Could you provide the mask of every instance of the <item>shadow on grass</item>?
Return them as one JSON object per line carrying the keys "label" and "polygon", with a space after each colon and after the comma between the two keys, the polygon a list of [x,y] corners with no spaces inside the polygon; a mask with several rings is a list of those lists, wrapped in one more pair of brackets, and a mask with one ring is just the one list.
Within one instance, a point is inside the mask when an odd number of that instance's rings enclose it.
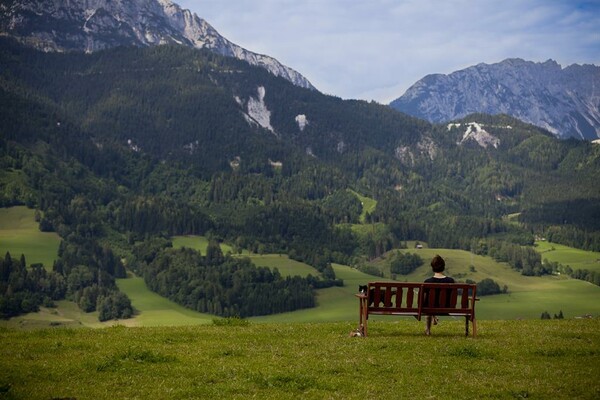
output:
{"label": "shadow on grass", "polygon": [[[422,320],[420,323],[410,323],[404,324],[400,323],[388,324],[374,324],[374,326],[369,325],[368,330],[368,337],[401,337],[405,338],[414,337],[421,337],[434,339],[437,338],[473,338],[473,331],[470,324],[468,336],[465,335],[464,321],[460,325],[457,321],[441,322],[440,325],[432,327],[430,336],[425,334],[425,324]],[[480,338],[482,334],[478,326],[478,333],[475,339]]]}
{"label": "shadow on grass", "polygon": [[[469,337],[465,336],[464,332],[458,333],[447,332],[433,333],[429,336],[425,335],[423,328],[423,330],[412,332],[401,331],[397,332],[383,331],[379,331],[369,330],[367,338],[386,337],[390,338],[394,337],[411,338],[409,337],[420,338],[426,338],[430,339],[443,338],[458,338],[473,339],[472,333],[469,333]],[[478,334],[474,339],[478,339],[481,335]]]}

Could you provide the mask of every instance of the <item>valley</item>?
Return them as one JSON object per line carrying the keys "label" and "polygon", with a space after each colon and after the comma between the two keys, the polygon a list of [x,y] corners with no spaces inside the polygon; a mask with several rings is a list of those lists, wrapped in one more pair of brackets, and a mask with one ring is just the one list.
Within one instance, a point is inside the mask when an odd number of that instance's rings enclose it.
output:
{"label": "valley", "polygon": [[[140,282],[143,278],[152,291],[200,313],[190,323],[237,315],[250,320],[336,321],[356,318],[355,283],[391,276],[388,260],[416,240],[425,245],[421,252],[425,264],[435,250],[447,255],[450,275],[478,282],[489,277],[509,292],[481,299],[481,318],[537,318],[545,311],[574,317],[596,312],[585,307],[597,288],[584,282],[598,283],[598,269],[570,271],[556,264],[546,265],[532,246],[537,235],[586,252],[600,249],[600,228],[597,216],[600,192],[594,181],[600,170],[600,147],[587,142],[559,141],[541,129],[505,115],[472,115],[454,123],[485,128],[485,140],[464,136],[461,130],[422,121],[377,103],[341,99],[298,86],[244,62],[209,52],[180,46],[117,48],[95,53],[43,53],[1,37],[0,58],[8,67],[0,72],[3,106],[0,110],[2,162],[0,204],[5,208],[27,205],[39,215],[39,228],[47,234],[38,243],[62,243],[58,252],[44,259],[46,272],[24,270],[18,254],[4,261],[3,316],[17,317],[31,310],[71,299],[103,324],[133,316],[144,326],[175,320],[180,310],[164,303],[154,312]],[[582,286],[583,300],[571,299],[567,283],[576,272]],[[402,279],[423,280],[428,268],[420,267]],[[537,289],[558,294],[538,303],[532,300]],[[139,278],[127,281],[130,272]]]}
{"label": "valley", "polygon": [[[447,264],[447,274],[461,281],[468,279],[476,281],[490,277],[502,285],[508,285],[509,293],[481,297],[477,307],[477,315],[479,320],[498,320],[539,319],[542,312],[546,311],[553,315],[562,311],[565,317],[571,319],[587,315],[600,316],[600,304],[596,301],[600,293],[600,286],[563,276],[526,277],[518,273],[505,264],[461,250],[429,248],[425,242],[422,249],[415,249],[415,242],[410,242],[411,249],[393,250],[372,263],[379,268],[389,277],[389,265],[385,262],[397,251],[419,254],[427,263],[406,276],[396,276],[399,280],[420,282],[431,274],[427,262],[436,254],[442,254]],[[56,308],[42,308],[40,312],[27,314],[7,321],[0,321],[0,326],[27,329],[47,327],[105,327],[114,325],[137,326],[177,326],[210,324],[216,316],[199,313],[177,304],[149,290],[141,277],[129,273],[127,278],[117,280],[117,287],[131,299],[136,315],[130,319],[102,322],[97,321],[98,312],[84,313],[73,302],[59,301]],[[344,280],[344,286],[316,290],[317,307],[286,313],[247,318],[253,323],[307,323],[344,321],[352,323],[357,320],[358,302],[354,295],[359,285],[371,281],[390,278],[379,278],[365,274],[348,266],[333,263],[336,278]],[[30,222],[34,219],[33,211],[21,206],[1,210],[4,214],[3,237],[8,239],[1,242],[3,252],[24,249],[26,255],[32,251],[43,259],[52,259],[58,248],[58,243],[42,249],[38,248],[37,227]],[[252,254],[244,250],[240,256],[234,253],[233,257],[249,257],[254,264],[278,270],[285,276],[319,274],[314,268],[304,263],[289,259],[286,254]],[[574,251],[588,269],[596,253],[578,250],[550,243],[538,243],[538,251],[547,252],[554,245],[556,254],[563,261]],[[192,247],[205,255],[210,240],[202,236],[180,236],[172,238],[174,247]],[[21,238],[16,247],[11,244],[12,235]],[[225,253],[231,252],[231,246],[220,244]],[[375,315],[375,321],[384,319]],[[18,233],[8,233],[9,228]],[[398,324],[406,318],[398,318]]]}

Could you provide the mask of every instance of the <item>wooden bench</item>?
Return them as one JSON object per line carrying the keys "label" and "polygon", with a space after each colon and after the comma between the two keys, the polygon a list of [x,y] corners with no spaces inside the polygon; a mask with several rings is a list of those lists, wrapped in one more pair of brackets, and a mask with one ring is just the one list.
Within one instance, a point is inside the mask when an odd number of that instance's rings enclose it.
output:
{"label": "wooden bench", "polygon": [[359,300],[359,331],[363,337],[368,335],[367,324],[369,315],[387,315],[412,316],[420,321],[423,315],[428,316],[444,315],[465,317],[465,335],[469,336],[469,321],[471,321],[473,337],[476,336],[475,304],[476,300],[476,284],[420,283],[396,282],[369,282],[366,291],[355,295]]}

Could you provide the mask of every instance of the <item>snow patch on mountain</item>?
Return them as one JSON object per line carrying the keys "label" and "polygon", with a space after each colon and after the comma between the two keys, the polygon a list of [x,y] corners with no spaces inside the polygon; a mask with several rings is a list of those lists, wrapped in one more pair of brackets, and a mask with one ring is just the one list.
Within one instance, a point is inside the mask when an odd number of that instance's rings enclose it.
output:
{"label": "snow patch on mountain", "polygon": [[[469,140],[473,140],[477,142],[481,147],[486,148],[490,145],[497,149],[501,141],[497,137],[493,136],[482,128],[483,125],[475,122],[465,123],[466,129],[461,140],[458,144],[462,144]],[[449,124],[448,127],[449,131],[453,127],[460,128],[462,124]]]}
{"label": "snow patch on mountain", "polygon": [[277,169],[281,169],[283,165],[284,164],[280,161],[272,161],[269,157],[268,161],[269,165]]}
{"label": "snow patch on mountain", "polygon": [[247,105],[248,116],[258,123],[262,127],[269,130],[273,133],[275,133],[270,121],[271,112],[268,109],[264,101],[266,90],[262,85],[257,88],[257,98],[249,97]]}
{"label": "snow patch on mountain", "polygon": [[295,117],[296,124],[297,123],[300,130],[301,131],[303,131],[308,124],[309,123],[307,118],[306,115],[302,114],[300,114]]}
{"label": "snow patch on mountain", "polygon": [[128,147],[133,151],[136,152],[140,152],[141,150],[142,149],[131,140],[133,139],[128,139],[127,142]]}

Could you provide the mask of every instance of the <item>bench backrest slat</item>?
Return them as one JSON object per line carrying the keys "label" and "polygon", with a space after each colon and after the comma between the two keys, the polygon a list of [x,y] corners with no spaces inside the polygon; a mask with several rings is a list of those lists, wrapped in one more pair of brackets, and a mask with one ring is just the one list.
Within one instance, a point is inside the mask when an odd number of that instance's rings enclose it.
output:
{"label": "bench backrest slat", "polygon": [[475,295],[476,287],[472,284],[450,284],[428,283],[394,282],[369,282],[368,287],[368,312],[394,313],[409,312],[422,313],[426,314],[430,311],[449,313],[474,314]]}
{"label": "bench backrest slat", "polygon": [[370,310],[390,310],[394,312],[399,312],[403,310],[408,310],[412,311],[417,310],[418,304],[418,299],[416,295],[421,284],[416,283],[381,282],[370,282],[368,285],[368,306]]}
{"label": "bench backrest slat", "polygon": [[398,287],[396,291],[395,303],[395,307],[397,308],[401,308],[402,306],[403,293],[403,289],[402,287]]}
{"label": "bench backrest slat", "polygon": [[464,289],[462,290],[461,303],[461,307],[464,308],[468,308],[468,303],[469,297],[468,299],[469,291],[468,289]]}
{"label": "bench backrest slat", "polygon": [[375,304],[379,305],[381,301],[381,287],[377,286],[374,290],[374,304]]}
{"label": "bench backrest slat", "polygon": [[[407,288],[406,304],[407,308],[413,308],[414,298],[414,289],[410,288],[408,290]],[[399,292],[402,293],[402,291]]]}

